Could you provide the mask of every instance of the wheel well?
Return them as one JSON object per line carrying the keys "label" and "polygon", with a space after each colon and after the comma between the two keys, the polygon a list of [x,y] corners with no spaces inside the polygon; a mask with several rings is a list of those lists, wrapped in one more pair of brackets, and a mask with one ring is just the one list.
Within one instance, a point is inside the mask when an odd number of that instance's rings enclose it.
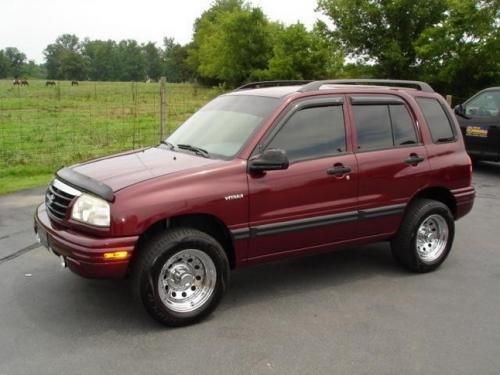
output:
{"label": "wheel well", "polygon": [[[235,252],[231,234],[225,224],[215,216],[207,214],[190,214],[186,215],[182,215],[169,218],[163,219],[151,225],[140,237],[136,245],[136,249],[134,253],[140,252],[143,245],[146,242],[158,233],[170,228],[181,227],[196,229],[208,234],[218,241],[225,251],[231,268],[235,268]],[[133,254],[135,259],[137,254]]]}
{"label": "wheel well", "polygon": [[456,201],[454,197],[451,192],[447,189],[442,187],[431,187],[425,189],[421,191],[412,198],[410,204],[414,202],[415,200],[424,198],[436,200],[441,202],[448,206],[453,215],[456,216]]}

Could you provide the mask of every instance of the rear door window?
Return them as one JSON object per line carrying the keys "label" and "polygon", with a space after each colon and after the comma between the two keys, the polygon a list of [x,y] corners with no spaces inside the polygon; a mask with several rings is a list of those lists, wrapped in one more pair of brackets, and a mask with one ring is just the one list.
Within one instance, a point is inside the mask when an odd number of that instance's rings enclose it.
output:
{"label": "rear door window", "polygon": [[401,146],[414,144],[418,143],[414,124],[412,119],[407,109],[404,105],[390,105],[389,107],[394,137],[394,144],[396,147]]}
{"label": "rear door window", "polygon": [[[358,149],[362,151],[384,149],[409,145],[418,143],[417,135],[413,121],[403,101],[389,98],[361,98],[353,97],[353,110],[356,127],[358,144]],[[386,99],[387,103],[382,102]]]}
{"label": "rear door window", "polygon": [[443,107],[437,99],[431,98],[418,97],[416,99],[421,108],[429,128],[434,143],[450,142],[455,140],[455,135],[450,121]]}
{"label": "rear door window", "polygon": [[393,148],[393,140],[390,117],[387,105],[355,105],[353,108],[356,126],[358,143],[358,149],[365,151],[370,150],[389,148]]}

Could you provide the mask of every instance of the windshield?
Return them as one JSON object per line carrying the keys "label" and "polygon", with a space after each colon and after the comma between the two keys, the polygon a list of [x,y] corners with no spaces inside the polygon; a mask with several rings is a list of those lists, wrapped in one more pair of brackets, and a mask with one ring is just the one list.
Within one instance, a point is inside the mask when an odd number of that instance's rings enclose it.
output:
{"label": "windshield", "polygon": [[264,119],[269,116],[278,103],[280,99],[250,95],[246,96],[240,95],[225,95],[214,99],[191,117],[174,132],[166,141],[174,146],[182,145],[181,149],[188,150],[201,149],[211,155],[227,159],[233,158],[243,146],[251,135],[261,124]]}

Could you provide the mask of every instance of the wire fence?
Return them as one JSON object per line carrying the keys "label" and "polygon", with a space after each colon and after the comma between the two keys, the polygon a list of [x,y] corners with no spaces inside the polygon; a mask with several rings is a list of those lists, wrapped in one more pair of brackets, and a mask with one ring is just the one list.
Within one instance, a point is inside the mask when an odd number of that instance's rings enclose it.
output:
{"label": "wire fence", "polygon": [[[158,143],[160,136],[160,122],[161,102],[160,83],[84,82],[74,85],[69,82],[57,82],[55,86],[47,86],[45,81],[31,81],[28,86],[14,86],[11,81],[0,81],[0,169],[7,170],[23,168],[50,170],[62,166],[126,150],[141,148]],[[217,89],[208,89],[189,84],[170,84],[166,83],[166,102],[168,106],[168,121],[166,125],[166,132],[172,130],[208,101],[221,92]]]}
{"label": "wire fence", "polygon": [[[161,87],[160,83],[127,82],[80,82],[77,86],[68,81],[60,81],[53,85],[46,85],[46,81],[30,81],[28,86],[13,85],[12,81],[0,80],[0,178],[8,174],[35,174],[46,171],[50,172],[59,167],[126,150],[135,149],[158,144],[162,130],[160,119],[162,110]],[[167,123],[163,125],[164,137],[209,100],[221,93],[220,89],[209,89],[190,84],[167,84],[165,88],[167,108],[163,108],[168,115]],[[449,97],[449,102],[456,104],[465,98]]]}

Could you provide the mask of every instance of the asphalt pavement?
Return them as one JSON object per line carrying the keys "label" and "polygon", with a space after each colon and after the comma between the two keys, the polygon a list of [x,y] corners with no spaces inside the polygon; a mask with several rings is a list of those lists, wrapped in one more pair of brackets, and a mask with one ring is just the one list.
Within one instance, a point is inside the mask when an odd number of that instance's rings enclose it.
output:
{"label": "asphalt pavement", "polygon": [[132,299],[126,281],[100,281],[83,279],[60,267],[58,259],[36,244],[32,230],[32,217],[36,204],[42,200],[43,189],[35,189],[0,197],[0,375],[37,374],[383,374],[500,374],[500,164],[483,163],[474,171],[477,199],[472,213],[457,222],[457,231],[451,255],[440,269],[430,274],[416,275],[404,271],[392,260],[388,244],[382,243],[237,270],[232,273],[228,293],[215,313],[202,323],[185,328],[171,329],[157,325]]}

